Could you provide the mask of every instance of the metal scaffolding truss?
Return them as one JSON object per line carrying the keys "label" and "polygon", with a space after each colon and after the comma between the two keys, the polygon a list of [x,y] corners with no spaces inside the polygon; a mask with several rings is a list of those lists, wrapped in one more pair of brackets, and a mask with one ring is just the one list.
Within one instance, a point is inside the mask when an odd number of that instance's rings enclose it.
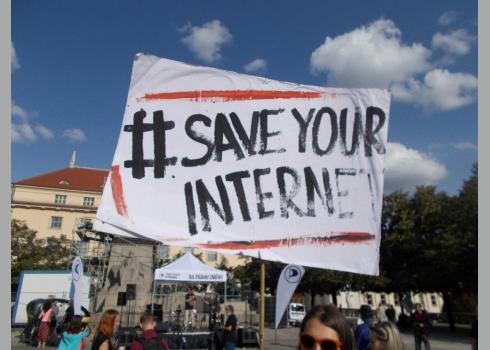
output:
{"label": "metal scaffolding truss", "polygon": [[[114,265],[129,257],[121,253],[116,249],[112,249],[117,245],[135,247],[141,244],[154,245],[152,264],[142,263],[153,271],[160,264],[159,253],[159,243],[150,241],[142,241],[138,239],[130,239],[92,230],[92,222],[84,220],[76,223],[72,231],[73,257],[78,256],[82,259],[84,266],[84,272],[90,275],[90,290],[91,308],[97,304],[97,297],[103,286],[106,279],[110,263]],[[132,257],[141,258],[148,261],[148,256],[134,256]]]}

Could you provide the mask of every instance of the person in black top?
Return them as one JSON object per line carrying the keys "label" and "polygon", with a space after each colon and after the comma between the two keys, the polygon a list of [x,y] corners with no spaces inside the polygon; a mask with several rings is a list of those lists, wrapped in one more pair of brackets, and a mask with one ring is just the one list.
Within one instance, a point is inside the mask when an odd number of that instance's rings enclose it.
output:
{"label": "person in black top", "polygon": [[227,319],[224,328],[223,326],[224,336],[224,350],[234,350],[237,342],[237,319],[234,313],[234,309],[232,305],[228,305],[225,309],[225,314],[227,315]]}
{"label": "person in black top", "polygon": [[396,323],[396,312],[393,306],[394,305],[389,304],[387,310],[385,312],[388,319],[388,321],[393,322],[391,323]]}
{"label": "person in black top", "polygon": [[205,315],[203,319],[207,318],[208,326],[209,331],[213,331],[214,327],[213,313],[214,313],[216,306],[216,299],[211,296],[206,296],[203,300],[203,311]]}
{"label": "person in black top", "polygon": [[414,313],[412,313],[411,318],[413,326],[414,331],[415,343],[415,350],[421,350],[421,344],[424,343],[424,347],[426,350],[430,350],[429,335],[429,328],[431,325],[430,321],[426,312],[422,307],[420,303],[415,304],[416,309]]}
{"label": "person in black top", "polygon": [[194,313],[196,302],[196,298],[193,287],[189,287],[187,294],[185,296],[185,301],[184,322],[184,328],[186,328],[189,326],[193,327],[194,323],[194,319],[195,315]]}
{"label": "person in black top", "polygon": [[117,331],[119,327],[120,323],[120,316],[118,311],[113,309],[109,309],[104,312],[98,325],[95,333],[93,341],[91,350],[116,350],[117,346],[114,339],[114,335]]}
{"label": "person in black top", "polygon": [[[63,325],[69,325],[75,315],[74,314],[74,303],[73,299],[70,299],[69,303],[69,307],[66,309],[63,320]],[[84,317],[90,317],[90,312],[83,306],[81,306],[81,309],[84,314]]]}

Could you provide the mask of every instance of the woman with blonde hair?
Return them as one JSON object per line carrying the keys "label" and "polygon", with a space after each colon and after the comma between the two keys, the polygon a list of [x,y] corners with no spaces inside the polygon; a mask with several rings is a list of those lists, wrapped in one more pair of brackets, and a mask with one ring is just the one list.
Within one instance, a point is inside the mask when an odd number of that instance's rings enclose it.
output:
{"label": "woman with blonde hair", "polygon": [[369,341],[369,350],[406,350],[401,339],[400,333],[396,325],[388,321],[383,322],[378,322],[370,324]]}
{"label": "woman with blonde hair", "polygon": [[115,350],[115,346],[113,337],[119,327],[120,321],[120,316],[118,311],[113,309],[109,309],[104,312],[95,332],[94,338],[92,346],[92,350]]}

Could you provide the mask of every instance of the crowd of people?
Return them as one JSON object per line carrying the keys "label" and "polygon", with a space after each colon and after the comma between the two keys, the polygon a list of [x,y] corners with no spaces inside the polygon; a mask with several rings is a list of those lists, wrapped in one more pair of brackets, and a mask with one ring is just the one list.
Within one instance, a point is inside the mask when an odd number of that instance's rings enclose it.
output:
{"label": "crowd of people", "polygon": [[[298,349],[303,350],[405,350],[394,316],[390,310],[390,306],[382,303],[375,314],[369,305],[362,305],[360,309],[360,323],[351,326],[340,310],[334,304],[315,306],[305,317],[300,328]],[[422,342],[426,350],[430,350],[429,337],[430,322],[426,312],[422,308],[422,304],[416,304],[415,310],[411,316],[413,327],[416,350],[421,349]]]}
{"label": "crowd of people", "polygon": [[[86,330],[86,322],[90,315],[87,309],[82,306],[82,310],[84,316],[75,315],[74,312],[73,300],[69,300],[68,307],[62,317],[60,313],[60,308],[56,299],[47,299],[41,306],[40,311],[36,316],[35,333],[38,348],[44,349],[48,343],[53,343],[53,338],[55,343],[60,343],[61,349],[76,349],[68,345],[74,341],[70,338],[83,338]],[[79,332],[82,335],[78,336]],[[64,344],[61,344],[62,339]]]}
{"label": "crowd of people", "polygon": [[[38,348],[45,348],[50,330],[58,329],[59,334],[58,350],[84,350],[92,331],[81,315],[75,315],[72,300],[63,317],[59,318],[59,309],[55,302],[47,301],[42,305],[38,318],[37,336]],[[120,325],[121,316],[117,310],[107,309],[102,315],[93,335],[91,350],[119,350],[119,346],[116,335]],[[159,334],[156,330],[156,320],[152,313],[146,313],[141,316],[139,326],[141,333],[130,346],[130,350],[144,350],[148,349],[163,350],[170,350],[165,334]],[[234,350],[237,342],[237,319],[232,305],[227,305],[221,321],[211,323],[215,326],[213,330],[220,336],[215,339],[216,349]],[[54,323],[60,323],[55,327]]]}
{"label": "crowd of people", "polygon": [[364,304],[361,308],[361,318],[363,322],[359,325],[352,327],[339,309],[334,304],[315,306],[305,317],[300,327],[299,340],[299,350],[363,350],[367,349],[374,350],[405,350],[400,334],[395,324],[390,321],[374,320],[370,307]]}
{"label": "crowd of people", "polygon": [[[302,322],[299,331],[298,350],[406,350],[393,317],[389,312],[390,306],[382,303],[376,312],[368,305],[362,305],[360,309],[360,321],[353,324],[349,323],[343,313],[333,304],[315,306],[307,313]],[[63,326],[59,343],[57,350],[82,350],[88,341],[91,331],[90,327],[83,321],[83,316],[75,315],[72,301],[61,322]],[[92,342],[91,350],[114,350],[119,349],[117,342],[116,334],[120,324],[120,315],[117,310],[109,309],[104,312],[96,328]],[[156,321],[152,313],[144,313],[140,319],[141,334],[130,346],[130,350],[143,350],[147,349],[168,350],[169,346],[165,334],[159,334],[156,330]],[[215,341],[215,349],[234,350],[237,343],[237,319],[232,305],[226,305],[225,314],[222,321],[212,322],[214,326],[213,330],[220,335]],[[431,326],[430,319],[421,304],[416,304],[415,309],[410,318],[412,323],[416,350],[421,350],[422,343],[425,350],[430,350],[429,333]],[[38,347],[44,348],[46,344],[48,333],[53,321],[59,318],[59,309],[55,302],[46,301],[43,305],[38,317],[39,325],[37,333],[38,341]],[[185,302],[192,302],[193,291],[190,289]],[[88,311],[84,309],[85,315]]]}

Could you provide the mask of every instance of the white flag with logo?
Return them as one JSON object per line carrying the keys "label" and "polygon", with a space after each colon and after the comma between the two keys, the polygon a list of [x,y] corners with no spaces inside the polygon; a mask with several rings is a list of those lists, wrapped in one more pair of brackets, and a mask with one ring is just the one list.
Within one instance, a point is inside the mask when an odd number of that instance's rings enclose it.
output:
{"label": "white flag with logo", "polygon": [[277,328],[283,315],[292,296],[296,288],[300,282],[303,276],[305,271],[303,267],[298,265],[287,265],[282,271],[279,278],[276,295],[276,305],[275,324],[275,328]]}
{"label": "white flag with logo", "polygon": [[74,291],[73,296],[73,301],[74,315],[82,315],[81,302],[82,285],[83,267],[83,263],[80,257],[77,256],[74,260],[72,266],[72,279]]}

